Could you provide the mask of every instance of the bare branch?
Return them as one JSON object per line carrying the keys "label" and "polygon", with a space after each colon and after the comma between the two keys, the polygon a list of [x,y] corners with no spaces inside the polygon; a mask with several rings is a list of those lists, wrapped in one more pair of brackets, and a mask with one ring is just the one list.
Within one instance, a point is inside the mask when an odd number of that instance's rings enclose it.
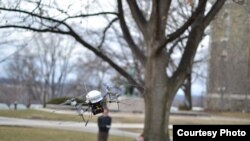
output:
{"label": "bare branch", "polygon": [[[203,36],[203,32],[206,27],[202,23],[204,16],[206,4],[204,5],[202,5],[201,10],[198,15],[195,21],[192,25],[191,31],[189,33],[188,40],[186,44],[186,47],[183,54],[180,62],[178,66],[171,79],[171,81],[184,79],[188,76],[187,75],[191,73],[192,69],[193,60],[197,49],[200,42]],[[176,82],[173,82],[173,88],[176,89],[182,85],[182,82],[178,81],[174,81]],[[207,0],[203,0],[206,2],[207,2]]]}
{"label": "bare branch", "polygon": [[144,36],[147,35],[147,22],[148,22],[145,18],[142,12],[139,8],[135,0],[127,0],[127,2],[129,6],[133,17],[140,30],[140,32],[141,30]]}
{"label": "bare branch", "polygon": [[118,20],[118,18],[114,18],[106,27],[103,32],[103,34],[102,39],[100,43],[100,44],[96,47],[100,49],[103,44],[105,40],[106,35],[105,37],[105,35],[108,29],[111,27],[114,22]]}
{"label": "bare branch", "polygon": [[73,16],[69,16],[67,19],[77,18],[81,18],[90,17],[104,15],[109,15],[107,14],[112,15],[118,16],[118,13],[114,12],[99,12],[97,13],[83,14]]}
{"label": "bare branch", "polygon": [[[57,20],[49,17],[44,17],[44,16],[33,13],[31,13],[27,11],[16,9],[9,9],[0,7],[0,10],[23,13],[28,15],[53,22],[57,24],[55,27],[41,29],[29,26],[30,25],[25,26],[21,25],[4,25],[0,26],[0,28],[17,28],[30,30],[38,32],[50,32],[55,33],[66,34],[72,36],[79,42],[84,46],[93,52],[98,56],[108,63],[116,70],[122,75],[126,78],[133,84],[139,86],[140,86],[127,72],[120,67],[108,57],[101,52],[100,51],[100,50],[94,47],[82,39],[69,25],[62,21]],[[67,27],[69,31],[63,31],[57,28],[57,27],[61,24]],[[95,16],[103,14],[106,14],[106,12],[102,12],[100,13],[90,14],[90,16]],[[81,15],[83,18],[84,16],[87,17],[85,15]]]}
{"label": "bare branch", "polygon": [[179,42],[183,41],[183,40],[188,38],[188,36],[184,36],[179,38],[178,38],[170,48],[168,53],[171,54],[172,54],[174,49],[177,45]]}
{"label": "bare branch", "polygon": [[[79,36],[76,33],[73,29],[71,29],[70,34],[72,36],[80,43],[87,48],[97,55],[97,56],[101,58],[105,61],[111,66],[118,72],[134,85],[139,86],[137,87],[141,87],[141,85],[137,82],[136,81],[136,80],[123,69],[107,56],[104,54],[98,49],[94,47],[85,41]],[[142,89],[141,90],[142,92]]]}
{"label": "bare branch", "polygon": [[142,51],[139,48],[135,43],[131,35],[131,33],[130,33],[125,20],[124,17],[122,2],[121,0],[117,0],[118,6],[119,19],[121,28],[125,39],[128,44],[128,45],[132,51],[137,57],[143,65],[144,67],[146,63],[146,58]]}
{"label": "bare branch", "polygon": [[5,8],[1,7],[0,6],[0,10],[12,12],[17,12],[25,14],[36,17],[40,19],[43,19],[57,24],[56,27],[62,24],[63,25],[67,27],[68,28],[70,27],[65,23],[62,21],[58,20],[48,17],[47,17],[33,13],[31,13],[31,12],[18,9]]}
{"label": "bare branch", "polygon": [[172,0],[153,0],[153,4],[152,11],[150,18],[150,32],[154,33],[153,37],[157,40],[162,40],[162,38],[165,34],[166,23],[169,9],[171,5]]}
{"label": "bare branch", "polygon": [[17,25],[2,25],[4,26],[0,26],[0,30],[2,28],[16,28],[29,30],[37,32],[48,32],[57,33],[64,34],[68,34],[69,32],[62,31],[59,29],[52,28],[42,29],[29,26],[23,26],[19,25],[21,26]]}
{"label": "bare branch", "polygon": [[165,39],[165,40],[162,45],[158,48],[157,52],[160,52],[164,47],[165,49],[166,44],[173,41],[174,40],[182,34],[193,24],[201,10],[204,9],[204,5],[205,6],[207,1],[205,0],[201,0],[203,1],[199,1],[199,4],[195,11],[196,12],[193,12],[190,18],[178,29],[174,32],[168,35],[167,36]]}
{"label": "bare branch", "polygon": [[207,26],[214,17],[219,11],[222,7],[226,1],[227,0],[217,0],[208,13],[205,17],[204,20],[203,24],[205,25],[203,26]]}
{"label": "bare branch", "polygon": [[16,50],[16,51],[11,54],[0,60],[0,63],[2,63],[6,61],[13,56],[17,54],[27,46],[27,44],[24,45],[20,48]]}

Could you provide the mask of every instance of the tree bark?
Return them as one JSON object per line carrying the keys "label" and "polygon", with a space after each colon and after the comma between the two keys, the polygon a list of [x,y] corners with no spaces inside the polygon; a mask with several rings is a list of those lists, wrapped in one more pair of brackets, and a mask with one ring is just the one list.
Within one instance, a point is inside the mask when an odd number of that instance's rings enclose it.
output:
{"label": "tree bark", "polygon": [[[145,103],[145,124],[144,130],[145,140],[148,141],[162,141],[167,139],[169,134],[165,132],[167,128],[166,125],[168,125],[168,120],[165,120],[166,116],[167,107],[166,105],[168,97],[167,95],[169,90],[167,84],[168,79],[166,73],[167,57],[164,51],[160,53],[156,56],[152,52],[147,61],[146,73],[144,97]],[[150,48],[153,50],[154,47]]]}
{"label": "tree bark", "polygon": [[187,109],[185,110],[192,110],[192,90],[191,92],[192,88],[191,90],[192,84],[192,76],[190,72],[187,76],[186,82],[184,82],[184,89],[183,87],[185,97],[184,106],[186,106]]}

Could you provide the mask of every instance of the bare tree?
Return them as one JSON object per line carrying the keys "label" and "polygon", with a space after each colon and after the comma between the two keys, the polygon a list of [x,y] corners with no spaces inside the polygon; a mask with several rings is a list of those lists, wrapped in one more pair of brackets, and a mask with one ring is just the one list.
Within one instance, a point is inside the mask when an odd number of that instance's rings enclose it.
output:
{"label": "bare tree", "polygon": [[[34,56],[25,56],[20,53],[20,52],[12,56],[12,57],[11,61],[10,59],[5,69],[7,73],[8,78],[11,83],[9,85],[9,89],[12,89],[12,93],[16,94],[15,95],[15,100],[19,102],[23,102],[27,104],[28,107],[31,103],[31,100],[36,100],[41,102],[40,99],[41,101],[39,94],[39,85],[37,81],[36,81],[38,77],[37,67]],[[27,50],[26,53],[30,53]]]}
{"label": "bare tree", "polygon": [[46,107],[46,102],[48,98],[54,98],[55,96],[59,96],[63,94],[63,92],[65,81],[68,75],[72,70],[73,69],[73,65],[74,64],[70,63],[72,52],[74,48],[73,47],[74,44],[69,42],[64,38],[59,36],[55,37],[55,35],[51,35],[47,36],[37,35],[34,40],[35,40],[35,45],[37,57],[37,62],[39,67],[38,73],[39,71],[40,81],[42,82],[43,86],[42,92],[43,94],[43,106]]}
{"label": "bare tree", "polygon": [[97,58],[94,56],[85,55],[89,57],[85,60],[79,58],[78,62],[80,63],[76,64],[76,76],[77,76],[76,80],[78,84],[77,85],[82,87],[83,89],[81,90],[83,90],[86,84],[90,85],[95,88],[100,89],[103,87],[103,83],[107,83],[108,81],[104,79],[108,79],[112,74],[109,73],[111,70],[107,63],[102,61],[100,58]]}
{"label": "bare tree", "polygon": [[[68,35],[72,37],[80,44],[91,51],[106,62],[124,77],[132,84],[137,86],[144,98],[145,104],[145,118],[144,133],[146,141],[154,140],[155,141],[169,140],[168,133],[169,116],[171,104],[176,93],[190,73],[196,52],[199,44],[203,37],[203,34],[206,28],[224,4],[226,0],[215,0],[211,3],[207,0],[191,0],[189,5],[184,1],[178,1],[179,3],[169,0],[146,0],[140,3],[134,0],[126,0],[128,1],[117,0],[115,9],[106,5],[100,1],[87,6],[93,8],[88,10],[84,9],[76,10],[80,3],[68,2],[68,6],[63,5],[60,1],[45,1],[19,0],[14,2],[2,1],[0,6],[1,16],[1,21],[0,28],[18,28],[30,30],[38,32],[50,32],[60,34]],[[108,36],[110,32],[109,27],[115,26],[122,34],[122,40],[126,42],[128,48],[144,70],[142,76],[142,82],[134,78],[126,71],[114,56],[109,53],[111,49],[117,49],[115,45],[105,42],[105,36]],[[169,72],[168,70],[175,47],[173,44],[185,36],[186,43],[175,71]],[[83,21],[98,16],[100,21],[104,15],[108,15],[109,22],[102,22],[103,26],[96,28],[95,34],[85,28],[90,28]],[[172,11],[177,10],[181,10],[184,6],[190,15],[184,19],[178,19],[175,31],[172,27],[170,30],[171,23],[170,15],[178,16],[181,13]],[[151,5],[150,10],[143,12],[143,5]],[[95,8],[98,4],[103,8]],[[136,28],[132,28],[131,24],[136,25]],[[29,7],[23,7],[24,4],[31,6]],[[9,18],[15,14],[16,18]],[[85,24],[84,26],[80,26],[81,22]],[[139,45],[141,40],[143,44]],[[52,8],[54,12],[51,13]],[[140,41],[136,39],[140,38]]]}
{"label": "bare tree", "polygon": [[15,87],[21,89],[16,91],[16,93],[23,94],[27,94],[27,105],[30,105],[32,100],[35,100],[43,103],[44,107],[46,106],[46,101],[51,98],[62,95],[64,88],[65,81],[68,75],[72,70],[73,65],[72,62],[70,63],[72,51],[73,51],[72,44],[68,43],[66,40],[62,41],[64,38],[57,36],[57,37],[50,35],[40,35],[34,34],[33,40],[31,41],[29,46],[13,55],[11,60],[7,63],[6,73],[7,71],[9,77],[13,82]]}

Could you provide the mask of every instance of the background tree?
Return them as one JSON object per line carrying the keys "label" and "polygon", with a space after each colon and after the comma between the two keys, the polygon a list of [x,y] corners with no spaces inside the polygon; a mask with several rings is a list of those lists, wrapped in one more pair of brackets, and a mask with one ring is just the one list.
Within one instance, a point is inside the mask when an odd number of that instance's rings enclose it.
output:
{"label": "background tree", "polygon": [[43,106],[46,107],[46,102],[48,99],[58,97],[63,95],[64,86],[66,82],[66,77],[67,79],[68,75],[73,69],[74,64],[71,62],[74,43],[67,41],[64,37],[60,36],[55,37],[55,35],[46,35],[48,36],[41,35],[37,35],[34,39],[35,43],[35,47],[33,47],[37,55],[37,61],[39,68],[38,67],[39,78],[42,84]]}
{"label": "background tree", "polygon": [[[204,32],[206,28],[224,4],[226,0],[215,0],[210,2],[207,0],[192,0],[190,5],[187,1],[179,0],[175,1],[169,0],[147,0],[139,2],[132,0],[123,1],[117,0],[116,4],[109,2],[112,5],[116,5],[115,8],[100,1],[96,1],[86,8],[83,3],[79,4],[79,1],[64,1],[65,3],[61,1],[15,0],[11,1],[3,0],[0,6],[1,18],[0,28],[17,28],[26,29],[38,32],[49,32],[71,36],[80,44],[91,51],[106,62],[130,82],[131,84],[136,86],[142,94],[145,102],[145,118],[144,133],[146,141],[152,140],[156,141],[169,140],[168,135],[168,128],[170,109],[173,99],[176,93],[191,72],[194,59],[199,44],[203,37]],[[121,60],[115,57],[117,56],[110,54],[112,49],[116,54],[122,51],[110,42],[105,42],[105,38],[111,35],[112,31],[108,29],[113,26],[119,31],[122,38],[117,38],[127,43],[127,48],[136,59],[139,65],[143,70],[141,76],[141,80],[133,78],[122,66],[119,62]],[[170,73],[169,68],[175,49],[174,43],[182,38],[185,38],[185,47],[178,63],[175,70]],[[173,25],[170,18],[170,15],[177,17],[185,7],[189,17],[183,18],[178,19],[178,24]],[[150,5],[149,10],[144,12],[145,5]],[[92,22],[95,26],[88,26]],[[106,17],[110,20],[102,20]],[[170,27],[175,25],[176,29]],[[131,26],[132,23],[137,27]],[[103,23],[101,25],[96,23]]]}
{"label": "background tree", "polygon": [[[15,99],[15,101],[27,103],[25,104],[28,106],[29,106],[32,99],[37,99],[38,101],[42,100],[39,98],[39,96],[35,91],[37,87],[33,86],[37,84],[38,83],[34,81],[37,79],[37,71],[33,56],[23,56],[22,54],[18,53],[14,55],[12,60],[9,60],[9,61],[6,68],[5,69],[7,73],[8,78],[12,85],[10,85],[9,89],[14,89],[14,93],[16,94]],[[19,96],[18,98],[17,94],[23,96]],[[10,101],[13,102],[15,102],[14,101]]]}
{"label": "background tree", "polygon": [[[101,89],[102,88],[104,84],[108,82],[107,80],[111,78],[108,77],[112,76],[112,74],[110,75],[111,70],[107,63],[103,62],[100,58],[97,58],[94,56],[85,55],[89,57],[88,58],[84,60],[80,58],[79,62],[76,66],[76,77],[77,75],[76,81],[77,85],[81,87],[81,92],[83,92],[83,89],[86,87],[83,85],[91,85],[91,87],[93,87],[97,89]],[[83,94],[81,93],[80,93],[81,95]],[[84,92],[86,91],[85,89]]]}
{"label": "background tree", "polygon": [[56,37],[50,34],[42,35],[34,34],[33,39],[29,41],[29,45],[24,48],[11,56],[6,65],[5,70],[9,79],[12,80],[16,90],[16,93],[22,94],[24,98],[27,97],[26,104],[30,105],[32,100],[34,102],[42,102],[44,107],[46,106],[46,101],[51,98],[62,96],[64,92],[64,86],[66,82],[66,79],[73,68],[72,57],[70,57],[73,51],[72,44],[66,41],[67,40],[61,41],[65,38],[58,36]]}

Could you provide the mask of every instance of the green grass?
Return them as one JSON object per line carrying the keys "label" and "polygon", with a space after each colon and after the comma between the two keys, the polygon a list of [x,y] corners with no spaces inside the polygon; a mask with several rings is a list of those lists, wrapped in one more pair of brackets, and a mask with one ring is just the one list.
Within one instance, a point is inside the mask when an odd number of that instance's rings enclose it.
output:
{"label": "green grass", "polygon": [[133,116],[124,116],[126,117],[122,116],[114,116],[112,117],[112,121],[115,123],[144,123],[144,117],[138,116],[134,114]]}
{"label": "green grass", "polygon": [[173,124],[177,125],[180,124],[192,125],[207,124],[239,124],[241,125],[250,124],[250,120],[240,120],[240,118],[238,119],[230,119],[223,117],[225,118],[221,117],[194,117],[190,116],[192,117],[182,116],[173,116],[175,117],[170,117],[170,123]]}
{"label": "green grass", "polygon": [[230,117],[237,118],[250,119],[250,113],[244,113],[240,112],[242,113],[236,112],[210,112],[214,115],[221,116]]}
{"label": "green grass", "polygon": [[81,121],[80,115],[79,117],[76,113],[76,115],[58,114],[50,112],[46,112],[37,110],[27,109],[29,110],[0,110],[0,116],[11,117],[21,118],[30,119],[38,119],[51,120],[68,121]]}
{"label": "green grass", "polygon": [[[62,130],[51,129],[39,128],[19,127],[7,126],[0,126],[0,140],[3,141],[96,141],[97,139],[97,135],[93,133],[78,132]],[[109,141],[129,141],[133,140],[133,138],[116,136],[111,136],[110,134],[109,139]]]}
{"label": "green grass", "polygon": [[[21,118],[28,119],[38,119],[49,120],[68,121],[75,121],[77,122],[82,121],[82,118],[76,114],[75,115],[63,114],[55,113],[51,112],[47,112],[39,110],[28,109],[26,110],[0,110],[0,116],[9,117]],[[132,116],[134,117],[126,116],[127,117],[119,116],[115,116],[113,117],[112,118],[112,122],[115,123],[143,123],[144,119],[145,118],[140,117]],[[98,115],[96,116],[92,116],[92,119],[91,117],[90,122],[96,122],[97,120]],[[86,116],[85,116],[86,118],[88,117]]]}
{"label": "green grass", "polygon": [[[224,112],[221,112],[217,113],[211,113],[211,115],[215,115],[210,117],[202,116],[197,116],[199,117],[193,116],[177,116],[171,115],[170,118],[170,124],[250,124],[250,113],[234,113]],[[81,117],[76,114],[75,115],[63,114],[42,111],[38,110],[33,110],[29,109],[27,110],[0,110],[0,116],[11,117],[23,118],[28,119],[41,119],[48,120],[69,121],[74,121],[78,122],[82,121]],[[134,114],[131,116],[125,115],[127,116],[117,114],[112,117],[112,122],[115,123],[143,123],[144,119],[142,115],[138,115]],[[96,122],[98,116],[93,116],[90,122]],[[228,119],[228,118],[232,118],[233,119]]]}
{"label": "green grass", "polygon": [[[51,141],[49,140],[58,141],[76,141],[81,140],[92,141],[96,140],[96,134],[74,132],[72,131],[61,131],[50,129],[29,128],[21,127],[0,127],[0,141],[17,141],[16,138],[24,138],[21,140],[28,141],[40,141],[40,139],[33,139],[35,136],[39,138],[44,136],[43,141]],[[209,113],[214,116],[182,116],[170,115],[170,123],[175,125],[180,124],[192,125],[193,124],[197,125],[198,124],[246,124],[250,125],[250,113],[239,113],[219,112]],[[27,110],[0,110],[0,116],[11,117],[23,118],[28,119],[42,119],[47,120],[70,121],[78,121],[76,122],[82,121],[81,117],[77,116],[77,114],[73,115],[48,112],[37,110],[33,110],[29,109]],[[114,114],[112,118],[112,123],[143,123],[144,119],[143,115],[131,114]],[[139,129],[133,129],[127,128],[129,129],[123,129],[121,130],[133,132],[141,133],[143,129],[137,128]],[[113,136],[109,139],[116,140],[126,141],[126,139],[119,137]],[[98,116],[93,116],[90,122],[96,122]],[[12,133],[16,133],[13,136]],[[33,133],[30,136],[29,133]]]}

